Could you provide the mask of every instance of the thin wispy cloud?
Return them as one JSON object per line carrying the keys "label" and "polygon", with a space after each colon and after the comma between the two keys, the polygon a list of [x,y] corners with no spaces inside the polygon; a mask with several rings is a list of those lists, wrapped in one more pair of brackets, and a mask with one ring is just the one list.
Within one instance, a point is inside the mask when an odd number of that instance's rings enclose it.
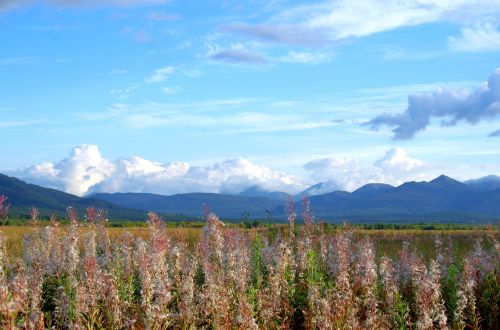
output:
{"label": "thin wispy cloud", "polygon": [[303,52],[291,51],[286,55],[279,59],[280,61],[289,63],[312,64],[320,64],[327,63],[333,60],[335,56],[333,53],[317,52]]}
{"label": "thin wispy cloud", "polygon": [[500,137],[500,130],[495,131],[493,132],[488,135],[490,137]]}
{"label": "thin wispy cloud", "polygon": [[126,69],[114,69],[109,72],[109,73],[113,75],[124,75],[130,72]]}
{"label": "thin wispy cloud", "polygon": [[242,64],[263,65],[268,63],[264,58],[256,54],[244,50],[232,49],[227,50],[222,50],[211,55],[208,57],[212,60],[229,63],[238,64]]}
{"label": "thin wispy cloud", "polygon": [[42,58],[34,57],[12,57],[10,58],[0,58],[0,65],[25,65],[38,64],[43,62],[44,61]]}
{"label": "thin wispy cloud", "polygon": [[121,34],[127,36],[133,41],[139,43],[147,43],[152,42],[153,38],[151,34],[143,30],[129,27],[125,27],[127,28],[123,28],[120,32]]}
{"label": "thin wispy cloud", "polygon": [[[277,102],[273,100],[229,99],[187,103],[155,103],[135,104],[118,103],[109,108],[104,112],[80,114],[81,119],[92,121],[116,121],[125,126],[136,129],[145,129],[155,127],[197,127],[210,130],[211,134],[271,133],[321,129],[349,123],[336,119],[331,119],[327,113],[320,118],[311,114],[304,113],[298,108],[292,112],[290,106],[283,106],[291,102]],[[165,93],[178,92],[169,90],[164,90]]]}
{"label": "thin wispy cloud", "polygon": [[166,67],[160,68],[155,70],[153,74],[148,78],[145,81],[149,83],[160,83],[165,81],[170,76],[175,73],[176,69],[172,66],[168,66]]}
{"label": "thin wispy cloud", "polygon": [[151,11],[153,12],[150,12],[146,15],[147,19],[154,21],[173,21],[180,20],[180,15],[172,13],[155,11]]}
{"label": "thin wispy cloud", "polygon": [[324,1],[285,7],[281,10],[277,10],[267,21],[260,24],[251,24],[239,22],[224,25],[223,30],[248,36],[271,42],[309,46],[327,44],[338,40],[355,37],[362,37],[403,27],[413,26],[442,21],[467,21],[476,18],[489,16],[493,13],[500,13],[500,1],[487,1],[461,0],[453,1],[441,0],[430,2],[424,2],[416,0],[406,1],[391,0],[387,1],[360,1],[338,0],[336,1]]}
{"label": "thin wispy cloud", "polygon": [[222,32],[223,31],[242,34],[265,41],[296,45],[314,46],[323,44],[327,39],[319,33],[314,31],[309,31],[301,27],[290,24],[283,24],[275,25],[271,24],[251,25],[243,23],[231,23],[221,27]]}
{"label": "thin wispy cloud", "polygon": [[138,86],[133,86],[131,87],[126,88],[112,89],[110,92],[110,94],[115,96],[121,101],[127,100],[130,95],[133,94],[134,91],[138,89]]}
{"label": "thin wispy cloud", "polygon": [[235,43],[225,47],[218,44],[207,42],[206,45],[208,49],[207,54],[208,59],[219,62],[223,62],[231,64],[243,64],[260,66],[268,64],[268,61],[262,56],[258,54],[255,50],[251,49],[245,45],[240,43]]}
{"label": "thin wispy cloud", "polygon": [[183,88],[180,86],[165,86],[161,88],[164,94],[171,95],[176,94],[183,91]]}
{"label": "thin wispy cloud", "polygon": [[496,27],[489,23],[479,24],[461,29],[461,34],[458,36],[453,36],[448,38],[448,45],[452,50],[460,52],[473,52],[496,51],[500,50],[500,32]]}
{"label": "thin wispy cloud", "polygon": [[45,122],[41,120],[23,119],[25,120],[4,120],[0,119],[0,128],[9,128],[22,127],[35,125],[40,124]]}

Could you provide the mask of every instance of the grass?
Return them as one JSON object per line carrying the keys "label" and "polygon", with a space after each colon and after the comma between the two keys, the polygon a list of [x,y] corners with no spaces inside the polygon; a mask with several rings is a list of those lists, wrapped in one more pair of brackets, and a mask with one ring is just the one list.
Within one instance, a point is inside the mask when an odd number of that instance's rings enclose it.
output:
{"label": "grass", "polygon": [[[22,226],[0,226],[0,232],[4,234],[6,238],[6,253],[8,256],[16,258],[22,256],[22,251],[23,237],[32,231],[32,227],[27,225]],[[167,235],[174,241],[182,242],[186,242],[189,246],[193,246],[198,239],[201,232],[201,228],[181,227],[167,227],[165,230]],[[147,227],[114,228],[105,228],[112,242],[125,233],[130,233],[135,237],[139,237],[143,239],[149,239],[150,233]],[[88,229],[84,227],[81,227],[79,235],[83,235]]]}
{"label": "grass", "polygon": [[[393,257],[399,252],[402,241],[410,241],[412,246],[426,259],[435,258],[435,252],[433,248],[436,235],[441,236],[458,258],[471,251],[477,238],[485,236],[485,230],[477,228],[465,229],[448,229],[438,230],[416,229],[365,229],[353,227],[354,234],[360,238],[366,236],[373,238],[380,258],[382,252]],[[29,234],[32,226],[22,225],[0,226],[0,230],[6,237],[6,249],[8,255],[19,257],[22,253],[22,243],[24,235]],[[198,239],[201,232],[201,226],[197,223],[180,226],[176,223],[167,223],[164,233],[175,241],[184,241],[193,246]],[[106,229],[112,241],[127,232],[136,237],[149,239],[149,231],[147,226],[138,226],[110,227]],[[248,228],[243,227],[242,230],[252,237],[257,231],[271,237],[274,230],[286,231],[286,225],[269,225],[260,227]],[[336,228],[326,231],[332,233],[340,229]],[[233,224],[228,228],[239,228]],[[86,231],[82,226],[81,231]],[[48,225],[48,222],[40,225]]]}
{"label": "grass", "polygon": [[311,216],[303,224],[294,225],[295,217],[289,224],[225,225],[214,214],[207,214],[205,227],[165,223],[153,212],[146,226],[122,226],[106,227],[106,221],[91,208],[87,214],[88,222],[78,222],[74,217],[69,224],[33,221],[34,226],[13,225],[0,227],[0,241],[6,250],[0,250],[0,327],[14,328],[153,329],[178,329],[209,328],[218,329],[283,328],[328,329],[344,328],[361,329],[424,329],[439,328],[462,329],[493,329],[500,321],[500,255],[499,232],[492,228],[412,227],[386,228],[316,224]]}

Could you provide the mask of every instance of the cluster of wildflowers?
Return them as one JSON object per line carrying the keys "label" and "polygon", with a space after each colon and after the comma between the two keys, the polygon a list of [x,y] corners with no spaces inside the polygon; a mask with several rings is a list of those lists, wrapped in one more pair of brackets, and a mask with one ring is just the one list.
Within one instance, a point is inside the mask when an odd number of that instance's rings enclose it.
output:
{"label": "cluster of wildflowers", "polygon": [[435,238],[435,258],[425,258],[412,248],[411,239],[402,245],[399,255],[389,256],[377,252],[375,239],[358,235],[348,227],[332,232],[326,232],[324,226],[317,222],[306,198],[302,214],[304,225],[298,225],[292,199],[287,206],[289,225],[247,230],[227,226],[214,214],[207,211],[205,215],[206,224],[194,246],[181,239],[170,237],[161,218],[153,212],[148,214],[149,231],[144,239],[127,233],[112,239],[108,236],[106,212],[92,208],[86,210],[83,221],[79,221],[75,208],[67,209],[68,225],[60,225],[56,216],[51,216],[49,224],[42,227],[38,210],[31,209],[33,231],[25,237],[22,257],[17,259],[5,254],[5,237],[0,233],[0,329],[189,329],[202,328],[225,329],[278,329],[295,328],[318,329],[436,329],[494,328],[498,324],[499,270],[498,233],[490,230],[489,237],[478,241],[472,252],[463,260],[455,260],[443,246],[441,238]]}
{"label": "cluster of wildflowers", "polygon": [[4,195],[0,195],[0,220],[2,224],[6,224],[5,223],[8,218],[8,214],[10,206],[11,205],[6,203],[6,202],[8,198]]}

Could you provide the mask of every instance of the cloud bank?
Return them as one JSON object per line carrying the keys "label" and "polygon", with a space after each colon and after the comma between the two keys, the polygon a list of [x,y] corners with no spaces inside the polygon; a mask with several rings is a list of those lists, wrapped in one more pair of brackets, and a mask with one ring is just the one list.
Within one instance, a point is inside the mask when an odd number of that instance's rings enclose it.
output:
{"label": "cloud bank", "polygon": [[83,144],[75,147],[67,158],[55,163],[44,162],[27,168],[5,173],[35,184],[60,190],[80,196],[100,192],[144,192],[168,195],[181,193],[202,192],[236,194],[248,189],[256,187],[269,192],[280,191],[292,194],[297,194],[314,185],[306,194],[311,195],[321,194],[338,190],[353,191],[368,183],[383,183],[398,185],[408,181],[419,181],[432,179],[437,176],[432,165],[409,156],[403,148],[391,148],[379,159],[370,164],[363,164],[352,158],[346,157],[331,157],[314,159],[304,165],[305,176],[296,176],[273,170],[267,167],[258,165],[244,158],[229,159],[206,166],[193,166],[186,162],[176,161],[164,164],[138,157],[121,158],[114,160],[104,158],[96,145]]}
{"label": "cloud bank", "polygon": [[81,145],[74,148],[68,158],[62,160],[56,163],[43,163],[35,165],[23,170],[13,171],[7,173],[33,183],[65,191],[80,196],[95,192],[148,192],[169,195],[178,193],[199,192],[214,192],[237,193],[256,185],[267,191],[281,191],[295,193],[306,187],[293,176],[274,171],[266,167],[257,165],[244,158],[230,159],[207,167],[191,166],[185,162],[173,162],[166,164],[162,164],[139,157],[121,158],[113,161],[103,158],[96,145]]}
{"label": "cloud bank", "polygon": [[473,125],[485,120],[490,120],[500,116],[500,69],[497,69],[481,87],[474,91],[459,89],[441,88],[430,94],[412,95],[408,96],[408,107],[403,113],[395,114],[385,113],[376,117],[365,124],[376,130],[383,126],[393,127],[393,139],[398,140],[412,139],[418,132],[425,130],[433,118],[443,118],[442,126],[453,126],[460,122],[464,122]]}
{"label": "cloud bank", "polygon": [[351,158],[340,158],[336,157],[319,159],[314,160],[304,165],[304,168],[314,180],[326,183],[320,186],[318,190],[310,193],[324,193],[340,189],[348,191],[352,191],[368,183],[386,183],[394,185],[398,185],[411,180],[423,180],[430,179],[428,172],[430,166],[422,161],[408,156],[405,150],[401,148],[392,148],[380,159],[374,162],[372,166],[365,166]]}

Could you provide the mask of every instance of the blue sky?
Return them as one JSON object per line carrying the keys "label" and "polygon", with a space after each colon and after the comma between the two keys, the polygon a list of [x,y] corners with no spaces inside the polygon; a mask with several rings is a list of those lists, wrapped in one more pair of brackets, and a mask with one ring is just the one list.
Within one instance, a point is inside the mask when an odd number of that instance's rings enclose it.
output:
{"label": "blue sky", "polygon": [[427,180],[444,173],[462,180],[500,172],[500,70],[500,1],[441,0],[433,1],[248,1],[242,4],[226,1],[107,0],[103,1],[22,1],[0,0],[0,127],[3,139],[1,171],[33,182],[81,195],[95,191],[149,191],[167,194],[194,191],[237,192],[256,184],[267,190],[277,189],[295,192],[317,182],[329,182],[330,189],[352,190],[367,182],[400,183],[407,180]]}

